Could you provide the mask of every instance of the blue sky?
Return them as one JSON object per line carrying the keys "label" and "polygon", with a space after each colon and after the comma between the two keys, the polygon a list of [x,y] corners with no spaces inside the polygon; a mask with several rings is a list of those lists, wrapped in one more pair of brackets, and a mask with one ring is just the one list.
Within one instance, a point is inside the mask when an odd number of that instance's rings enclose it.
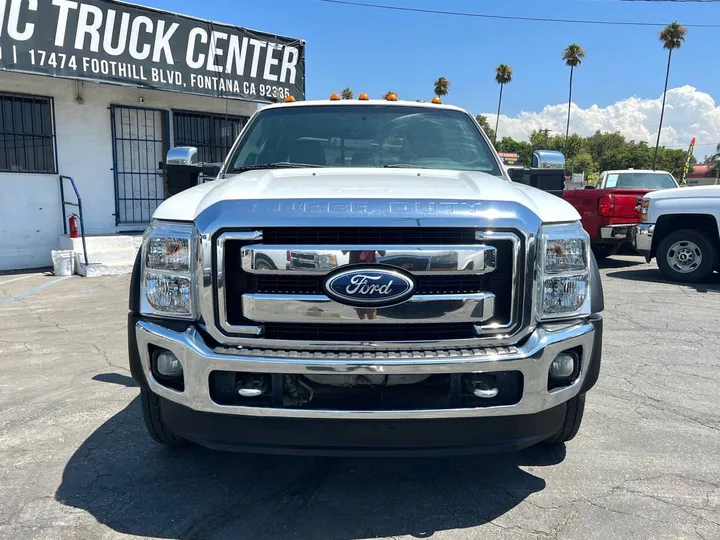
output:
{"label": "blue sky", "polygon": [[[505,90],[502,112],[512,117],[523,111],[538,111],[547,105],[566,102],[569,71],[560,58],[564,47],[573,42],[581,44],[588,54],[575,76],[574,101],[581,109],[596,104],[602,108],[632,96],[657,99],[662,93],[667,55],[656,37],[661,27],[608,26],[493,20],[381,10],[324,3],[316,0],[135,0],[151,6],[307,40],[307,98],[324,98],[345,86],[377,96],[392,88],[404,99],[431,98],[433,80],[442,74],[453,83],[447,100],[477,113],[496,110],[498,87],[493,78],[495,65],[505,62],[514,68],[514,80]],[[698,23],[720,23],[720,3],[658,2],[603,0],[507,0],[498,3],[485,0],[365,0],[369,2],[401,6],[507,15],[603,20]],[[687,41],[674,56],[670,82],[670,88],[690,85],[720,101],[720,71],[717,67],[720,47],[720,29],[689,28]]]}

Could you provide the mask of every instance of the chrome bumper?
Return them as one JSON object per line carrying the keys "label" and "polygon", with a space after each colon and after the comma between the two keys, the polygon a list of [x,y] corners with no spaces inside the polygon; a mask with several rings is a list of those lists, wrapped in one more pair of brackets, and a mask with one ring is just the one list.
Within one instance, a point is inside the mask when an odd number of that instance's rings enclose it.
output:
{"label": "chrome bumper", "polygon": [[[564,326],[541,327],[535,330],[522,346],[438,352],[434,355],[390,353],[369,358],[370,353],[359,353],[356,357],[331,359],[310,353],[288,354],[282,357],[242,356],[241,350],[234,350],[232,354],[220,354],[209,348],[196,328],[190,327],[183,333],[146,321],[138,321],[134,327],[143,371],[151,391],[160,396],[198,411],[249,416],[309,418],[378,419],[487,417],[532,414],[555,407],[577,395],[583,385],[592,355],[595,329],[590,322],[580,322]],[[431,374],[488,372],[515,370],[523,373],[524,387],[521,401],[515,405],[478,408],[429,410],[379,411],[311,410],[217,405],[210,397],[209,374],[215,370],[226,371],[292,374],[310,373],[315,374]],[[151,374],[149,345],[167,349],[175,354],[183,365],[185,389],[182,393],[159,384]],[[577,347],[583,347],[579,378],[570,386],[548,392],[548,371],[551,363],[559,353]]]}
{"label": "chrome bumper", "polygon": [[631,236],[631,232],[634,224],[621,224],[619,225],[613,225],[602,227],[600,229],[600,237],[604,240],[629,240]]}
{"label": "chrome bumper", "polygon": [[633,247],[644,256],[649,263],[651,256],[652,241],[653,237],[655,224],[650,224],[642,223],[633,228]]}

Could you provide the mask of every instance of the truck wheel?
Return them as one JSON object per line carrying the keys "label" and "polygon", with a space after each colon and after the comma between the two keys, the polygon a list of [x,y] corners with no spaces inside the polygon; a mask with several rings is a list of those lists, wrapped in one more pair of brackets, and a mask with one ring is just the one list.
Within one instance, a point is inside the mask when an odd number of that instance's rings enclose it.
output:
{"label": "truck wheel", "polygon": [[594,243],[590,245],[597,262],[605,259],[613,255],[618,251],[619,245],[617,244],[612,244]]}
{"label": "truck wheel", "polygon": [[148,431],[150,435],[156,442],[167,445],[174,446],[183,446],[187,444],[185,440],[175,435],[164,422],[162,418],[160,398],[151,392],[146,390],[141,390],[141,396],[144,420]]}
{"label": "truck wheel", "polygon": [[683,282],[699,282],[708,278],[713,273],[718,255],[716,249],[706,234],[700,231],[689,229],[684,229],[670,233],[660,242],[656,256],[658,266],[662,274],[669,280]]}
{"label": "truck wheel", "polygon": [[552,436],[545,441],[545,443],[552,444],[564,443],[573,439],[576,435],[581,425],[584,411],[585,401],[585,394],[580,394],[567,402],[566,407],[565,419],[560,429]]}

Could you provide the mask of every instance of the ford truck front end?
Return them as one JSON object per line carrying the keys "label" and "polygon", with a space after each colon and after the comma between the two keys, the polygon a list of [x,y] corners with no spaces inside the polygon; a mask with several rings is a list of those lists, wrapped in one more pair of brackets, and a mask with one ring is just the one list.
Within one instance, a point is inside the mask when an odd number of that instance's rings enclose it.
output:
{"label": "ford truck front end", "polygon": [[[586,395],[598,378],[602,349],[603,297],[599,273],[577,211],[560,198],[508,180],[487,138],[471,116],[459,108],[433,104],[346,101],[281,104],[258,110],[239,137],[217,179],[180,193],[159,206],[145,236],[132,277],[128,331],[131,371],[141,390],[145,421],[152,438],[164,444],[196,443],[214,448],[259,452],[330,454],[446,454],[519,449],[540,442],[562,443],[573,438],[580,425]],[[193,149],[178,149],[168,159],[184,167],[199,167]]]}

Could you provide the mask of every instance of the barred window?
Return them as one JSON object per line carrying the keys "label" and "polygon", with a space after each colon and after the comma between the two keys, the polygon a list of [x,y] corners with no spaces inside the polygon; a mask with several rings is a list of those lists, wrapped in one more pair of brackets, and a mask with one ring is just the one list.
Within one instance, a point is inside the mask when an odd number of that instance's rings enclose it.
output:
{"label": "barred window", "polygon": [[174,146],[193,146],[198,148],[198,157],[201,162],[216,163],[223,162],[234,142],[247,121],[248,117],[180,111],[173,111]]}
{"label": "barred window", "polygon": [[52,113],[52,98],[16,94],[0,93],[0,172],[50,173],[54,175],[57,171],[55,153],[55,137]]}

